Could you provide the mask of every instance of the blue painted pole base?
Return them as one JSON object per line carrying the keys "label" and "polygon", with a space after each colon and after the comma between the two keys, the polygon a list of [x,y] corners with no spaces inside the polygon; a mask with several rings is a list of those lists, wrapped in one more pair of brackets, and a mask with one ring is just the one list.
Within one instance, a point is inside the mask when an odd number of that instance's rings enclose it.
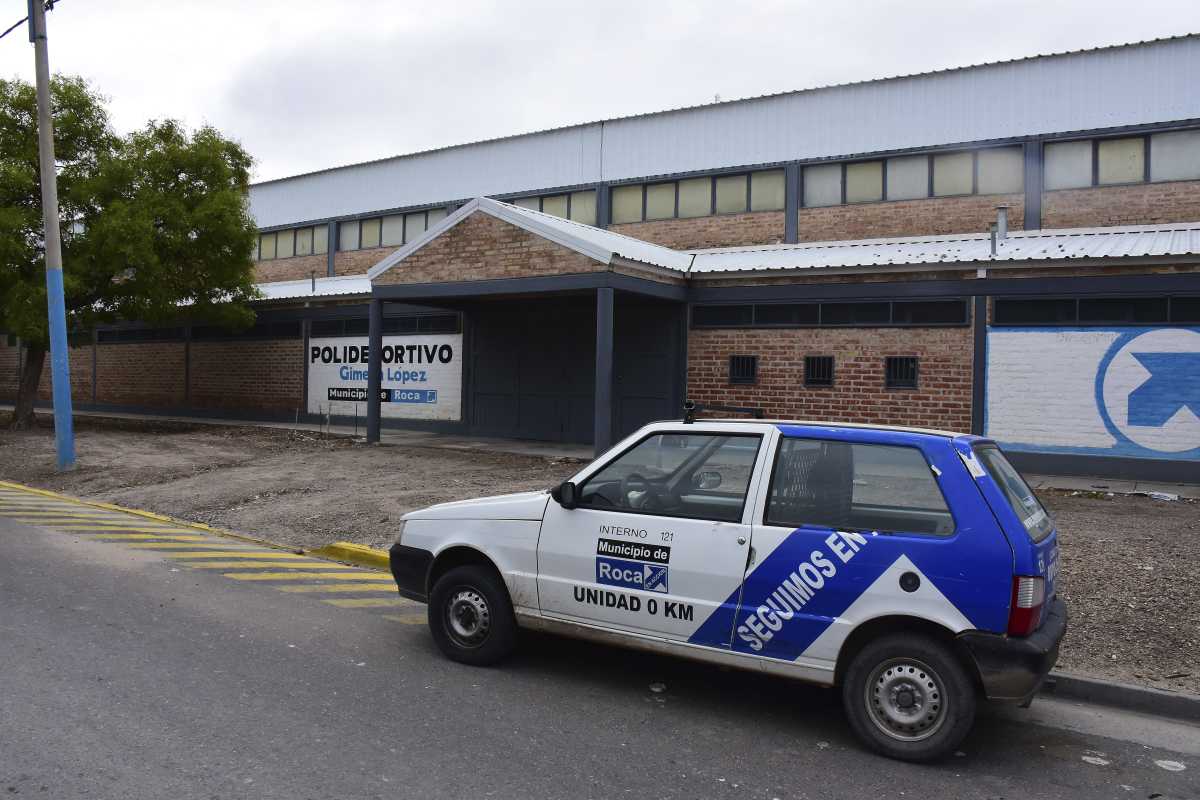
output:
{"label": "blue painted pole base", "polygon": [[60,472],[75,468],[75,457],[68,346],[65,319],[65,306],[62,268],[47,268],[46,274],[52,377],[54,423],[56,440],[57,467]]}

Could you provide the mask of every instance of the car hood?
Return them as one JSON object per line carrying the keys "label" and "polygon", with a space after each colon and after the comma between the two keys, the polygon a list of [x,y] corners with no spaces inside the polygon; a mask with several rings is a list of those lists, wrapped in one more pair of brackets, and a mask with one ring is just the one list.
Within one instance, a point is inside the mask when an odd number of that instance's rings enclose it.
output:
{"label": "car hood", "polygon": [[550,497],[548,490],[542,490],[443,503],[405,514],[403,519],[408,520],[412,519],[533,520],[541,520]]}

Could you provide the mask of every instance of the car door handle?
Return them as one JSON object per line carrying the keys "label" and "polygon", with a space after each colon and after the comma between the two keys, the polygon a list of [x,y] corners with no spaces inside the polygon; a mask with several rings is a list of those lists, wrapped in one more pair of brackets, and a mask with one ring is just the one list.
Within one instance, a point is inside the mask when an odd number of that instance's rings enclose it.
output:
{"label": "car door handle", "polygon": [[745,537],[738,537],[737,542],[740,545],[744,545],[747,541]]}

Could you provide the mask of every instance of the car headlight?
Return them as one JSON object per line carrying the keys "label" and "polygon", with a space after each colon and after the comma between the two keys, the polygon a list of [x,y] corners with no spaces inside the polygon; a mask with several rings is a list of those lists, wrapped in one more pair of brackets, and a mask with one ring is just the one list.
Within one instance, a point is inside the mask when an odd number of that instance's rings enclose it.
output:
{"label": "car headlight", "polygon": [[406,523],[403,519],[399,523],[396,541],[397,544],[401,543]]}

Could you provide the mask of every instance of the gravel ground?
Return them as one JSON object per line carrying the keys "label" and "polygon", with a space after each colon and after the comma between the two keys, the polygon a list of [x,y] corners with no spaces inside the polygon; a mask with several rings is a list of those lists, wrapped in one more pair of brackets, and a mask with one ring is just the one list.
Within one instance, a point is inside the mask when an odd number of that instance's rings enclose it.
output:
{"label": "gravel ground", "polygon": [[[0,432],[0,477],[87,498],[156,511],[301,547],[315,547],[337,539],[384,547],[391,544],[399,517],[408,511],[447,500],[549,487],[578,469],[578,462],[490,452],[410,447],[370,447],[306,432],[80,418],[77,422],[78,470],[62,476],[53,471],[53,437],[46,428],[24,433]],[[1200,694],[1200,504],[1184,500],[1171,502],[1133,496],[1051,491],[1041,495],[1059,525],[1061,589],[1069,605],[1072,620],[1059,662],[1059,668],[1117,680]]]}

